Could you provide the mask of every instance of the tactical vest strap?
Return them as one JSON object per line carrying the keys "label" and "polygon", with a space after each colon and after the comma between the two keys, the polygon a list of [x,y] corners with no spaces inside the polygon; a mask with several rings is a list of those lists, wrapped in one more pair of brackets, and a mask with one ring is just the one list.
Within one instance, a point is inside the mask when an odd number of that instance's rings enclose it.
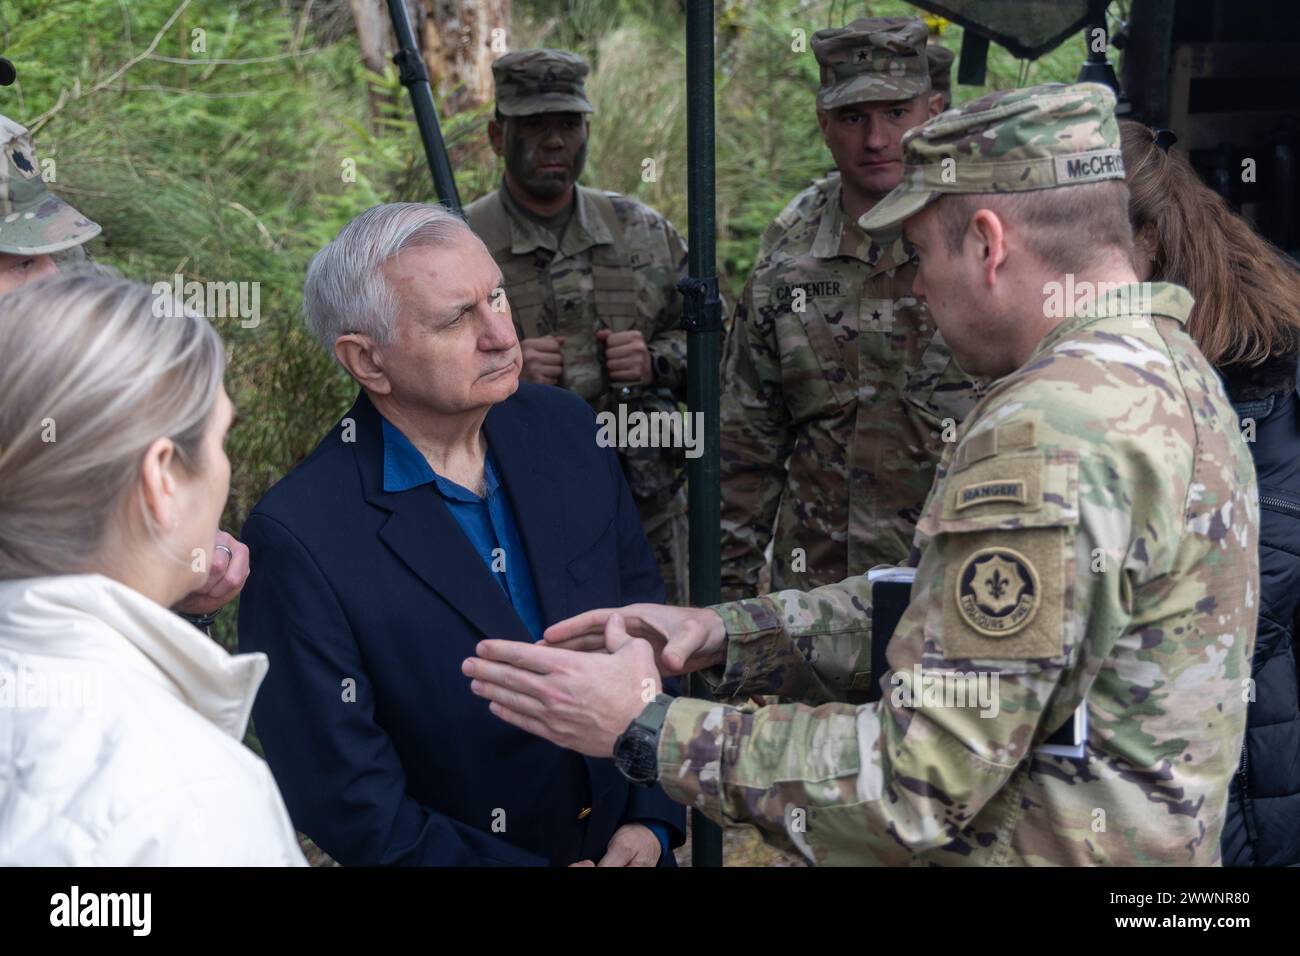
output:
{"label": "tactical vest strap", "polygon": [[584,189],[585,195],[590,200],[613,237],[615,248],[621,250],[624,244],[624,232],[622,223],[615,210],[611,196],[602,190],[592,189]]}
{"label": "tactical vest strap", "polygon": [[637,305],[637,283],[629,266],[623,224],[618,215],[611,196],[602,190],[588,189],[585,194],[611,234],[612,244],[596,246],[591,249],[593,290],[599,315],[613,331],[623,331],[635,327],[638,316]]}

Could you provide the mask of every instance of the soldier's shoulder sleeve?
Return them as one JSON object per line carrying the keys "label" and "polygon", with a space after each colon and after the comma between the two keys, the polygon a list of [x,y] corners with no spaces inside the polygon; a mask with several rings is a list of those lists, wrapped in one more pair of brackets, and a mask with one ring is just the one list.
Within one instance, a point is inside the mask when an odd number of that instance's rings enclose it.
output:
{"label": "soldier's shoulder sleeve", "polygon": [[1107,551],[1128,550],[1128,568],[1142,579],[1161,575],[1172,568],[1175,548],[1182,537],[1184,516],[1192,502],[1198,461],[1198,418],[1178,369],[1178,360],[1147,319],[1124,316],[1093,323],[1055,342],[1032,362],[1017,393],[1028,397],[1040,414],[1040,440],[1061,447],[1073,447],[1079,458],[1080,499],[1089,504],[1082,527]]}
{"label": "soldier's shoulder sleeve", "polygon": [[647,206],[638,199],[605,189],[603,194],[611,203],[623,229],[624,236],[630,242],[642,241],[648,237],[659,238],[661,242],[663,236],[668,234],[677,235],[677,231],[667,217],[653,207]]}
{"label": "soldier's shoulder sleeve", "polygon": [[[463,206],[463,212],[467,223],[473,228],[477,229],[477,225],[487,219],[490,202],[496,190],[485,194]],[[500,205],[499,201],[496,205]]]}
{"label": "soldier's shoulder sleeve", "polygon": [[667,222],[666,218],[650,206],[636,199],[614,191],[604,190],[600,192],[612,206],[624,230],[646,230],[654,228],[661,228],[663,223]]}
{"label": "soldier's shoulder sleeve", "polygon": [[[1166,379],[1169,356],[1145,341],[1126,341],[1092,333],[1065,339],[992,388],[965,426],[942,483],[917,529],[931,541],[917,573],[935,586],[925,627],[927,661],[941,667],[995,667],[1004,672],[1026,673],[1071,668],[1088,633],[1118,635],[1127,623],[1126,584],[1168,573],[1173,567],[1195,454],[1185,395]],[[1109,648],[1097,646],[1091,652],[1104,655]]]}
{"label": "soldier's shoulder sleeve", "polygon": [[497,190],[493,190],[463,208],[466,222],[493,255],[510,244],[509,227],[509,216]]}
{"label": "soldier's shoulder sleeve", "polygon": [[675,268],[685,249],[685,244],[680,235],[667,217],[653,208],[633,198],[611,191],[605,191],[604,195],[609,200],[620,223],[624,244],[643,249],[654,258],[663,260]]}
{"label": "soldier's shoulder sleeve", "polygon": [[1056,443],[1031,391],[1011,386],[981,405],[959,441],[941,485],[935,489],[917,529],[928,539],[918,570],[911,615],[924,615],[925,665],[937,668],[960,669],[984,668],[1020,672],[1063,668],[1071,661],[1078,642],[1070,599],[1076,569],[1075,538],[1079,521],[1079,450],[1071,443]]}
{"label": "soldier's shoulder sleeve", "polygon": [[808,263],[795,231],[785,235],[777,247],[759,256],[751,269],[746,285],[746,291],[752,304],[750,320],[772,325],[777,308],[789,309],[789,285],[800,283]]}
{"label": "soldier's shoulder sleeve", "polygon": [[816,223],[827,200],[827,180],[818,180],[796,195],[768,226],[761,237],[758,258],[763,258],[771,253],[780,251],[794,239],[800,237],[809,230],[810,225]]}

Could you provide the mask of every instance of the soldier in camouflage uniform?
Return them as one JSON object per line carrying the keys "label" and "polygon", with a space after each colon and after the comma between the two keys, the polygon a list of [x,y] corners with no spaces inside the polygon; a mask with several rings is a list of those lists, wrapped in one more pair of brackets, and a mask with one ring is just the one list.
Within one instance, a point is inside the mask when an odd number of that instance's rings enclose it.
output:
{"label": "soldier in camouflage uniform", "polygon": [[[687,249],[680,235],[662,215],[629,197],[577,185],[585,159],[590,104],[583,89],[588,64],[575,54],[553,50],[526,50],[509,54],[493,62],[497,117],[488,127],[494,148],[507,164],[500,188],[465,207],[466,218],[503,271],[505,290],[525,356],[522,378],[571,389],[601,411],[674,411],[685,398],[686,343],[676,282],[687,274]],[[620,448],[620,460],[663,576],[670,604],[688,601],[685,457],[682,448]]]}
{"label": "soldier in camouflage uniform", "polygon": [[938,97],[942,110],[950,109],[952,104],[951,81],[951,67],[954,60],[954,53],[939,43],[931,43],[926,46],[926,54],[932,93],[932,97]]}
{"label": "soldier in camouflage uniform", "polygon": [[[588,754],[624,753],[624,740],[642,741],[619,766],[637,768],[636,753],[653,755],[637,774],[722,824],[759,826],[771,841],[821,864],[1217,864],[1227,789],[1242,744],[1258,592],[1258,503],[1251,460],[1218,377],[1182,327],[1193,301],[1181,286],[1135,283],[1113,93],[1098,84],[998,92],[965,104],[906,136],[904,183],[862,220],[868,230],[905,223],[921,254],[919,284],[956,354],[975,371],[1001,375],[945,454],[916,532],[917,568],[909,605],[889,642],[882,700],[863,703],[871,675],[871,592],[863,575],[809,592],[788,591],[699,611],[646,605],[589,613],[550,628],[546,640],[573,648],[603,647],[608,655],[534,646],[512,658],[533,672],[468,668],[505,718]],[[682,698],[626,702],[656,663],[668,674],[722,664],[707,676],[719,697],[777,693],[790,702],[756,709]],[[1089,721],[1083,756],[1069,759],[1037,749],[1083,705]],[[1049,285],[1069,275],[1099,297],[1055,311]],[[942,691],[972,678],[992,686],[991,708]],[[557,693],[591,703],[581,718],[553,704]],[[617,745],[592,727],[615,727],[635,713]],[[1045,238],[1074,239],[1064,252],[1037,252]],[[493,642],[480,656],[502,662],[504,642]],[[1078,228],[1079,207],[1086,208],[1092,232]]]}
{"label": "soldier in camouflage uniform", "polygon": [[737,307],[723,360],[721,397],[722,591],[727,600],[756,593],[770,542],[772,588],[810,588],[906,558],[919,511],[944,445],[977,398],[977,385],[957,366],[923,305],[910,292],[916,269],[912,251],[897,232],[870,240],[855,219],[899,183],[901,134],[940,111],[941,99],[931,97],[923,23],[912,18],[857,20],[843,28],[818,31],[811,42],[823,74],[816,105],[823,133],[840,170],[799,194],[764,233],[760,254]]}
{"label": "soldier in camouflage uniform", "polygon": [[79,246],[100,233],[100,226],[47,190],[31,138],[26,129],[0,114],[0,293],[58,271],[53,256]]}

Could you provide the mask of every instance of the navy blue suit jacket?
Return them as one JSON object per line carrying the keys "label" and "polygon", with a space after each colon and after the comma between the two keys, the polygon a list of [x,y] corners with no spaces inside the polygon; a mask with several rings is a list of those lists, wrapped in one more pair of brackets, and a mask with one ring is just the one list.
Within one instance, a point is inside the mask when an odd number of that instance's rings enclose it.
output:
{"label": "navy blue suit jacket", "polygon": [[[599,861],[613,832],[625,821],[655,820],[667,823],[677,845],[684,830],[684,811],[660,791],[629,785],[609,760],[586,758],[525,733],[491,715],[486,701],[472,694],[460,666],[484,637],[532,640],[503,592],[431,483],[398,493],[384,493],[381,418],[364,393],[315,450],[258,502],[241,533],[251,552],[252,572],[240,596],[239,649],[266,652],[271,664],[253,711],[256,730],[295,825],[341,864],[562,865],[586,858]],[[581,399],[556,387],[522,384],[514,396],[489,410],[484,428],[517,519],[546,625],[594,607],[664,599],[662,581],[614,452],[596,445],[594,415]]]}

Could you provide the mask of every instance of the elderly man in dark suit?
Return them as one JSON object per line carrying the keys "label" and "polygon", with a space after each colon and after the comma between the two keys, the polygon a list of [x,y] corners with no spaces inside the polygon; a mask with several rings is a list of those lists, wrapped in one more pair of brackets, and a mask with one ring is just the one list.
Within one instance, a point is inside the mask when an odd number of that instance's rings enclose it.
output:
{"label": "elderly man in dark suit", "polygon": [[310,455],[261,499],[243,528],[253,567],[240,607],[240,648],[267,652],[271,667],[254,709],[256,729],[296,825],[343,864],[508,865],[672,865],[671,847],[682,841],[684,815],[660,790],[631,786],[608,760],[584,758],[497,721],[460,675],[461,663],[484,637],[536,641],[546,626],[589,608],[663,600],[663,583],[612,449],[598,446],[593,413],[583,401],[556,387],[518,384],[521,356],[497,266],[473,232],[439,206],[395,204],[372,208],[351,222],[312,262],[305,285],[305,311],[313,332],[361,386],[359,398]]}

